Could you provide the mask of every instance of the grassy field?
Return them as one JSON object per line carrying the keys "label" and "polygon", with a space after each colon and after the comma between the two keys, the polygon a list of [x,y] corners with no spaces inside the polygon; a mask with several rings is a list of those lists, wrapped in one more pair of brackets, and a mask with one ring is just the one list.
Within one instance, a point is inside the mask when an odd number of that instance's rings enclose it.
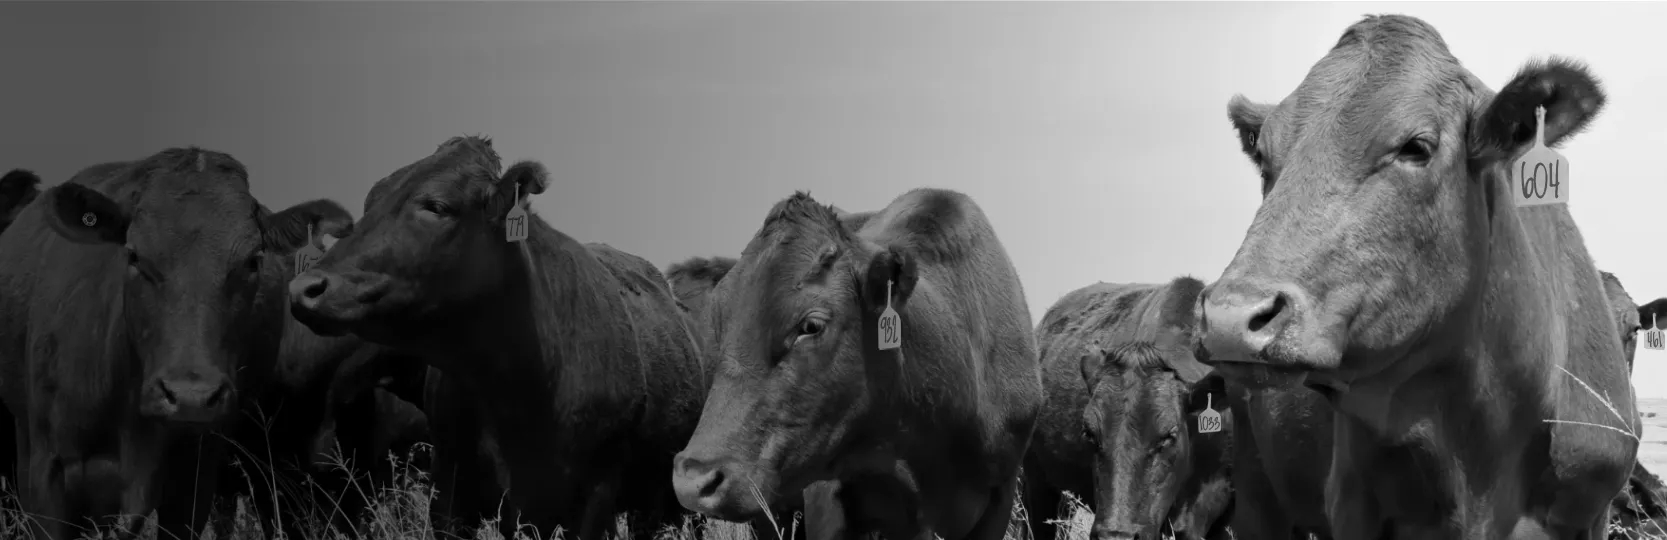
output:
{"label": "grassy field", "polygon": [[[394,484],[368,496],[372,501],[363,519],[357,521],[361,537],[373,540],[431,539],[435,536],[427,521],[428,506],[432,493],[424,473],[414,468],[397,464]],[[249,499],[241,498],[228,506],[232,508],[229,518],[216,520],[223,531],[212,525],[201,535],[203,539],[262,540],[331,540],[349,538],[327,525],[333,508],[322,508],[309,497],[279,495],[285,507],[278,520],[298,520],[308,532],[305,539],[285,538],[272,521],[263,522],[253,510]],[[1667,399],[1646,399],[1638,401],[1645,425],[1638,459],[1653,472],[1667,471]],[[656,540],[752,540],[752,532],[747,526],[690,516],[680,526],[658,531]],[[1067,497],[1073,512],[1070,518],[1056,521],[1062,540],[1087,540],[1093,512],[1073,497]],[[0,515],[0,539],[33,539],[24,523],[33,518],[14,510],[4,510]],[[560,532],[540,538],[528,531],[507,539],[499,534],[495,523],[485,523],[472,540],[549,540],[566,536]],[[1646,526],[1651,532],[1614,530],[1612,537],[1642,540],[1667,540],[1667,532],[1653,526]],[[1014,520],[1009,530],[1008,540],[1026,539],[1026,509],[1020,506],[1014,509]],[[779,528],[786,532],[799,526],[798,516],[777,516]],[[171,535],[141,528],[140,539],[171,539]],[[6,508],[17,508],[9,486],[0,486]],[[252,491],[268,475],[257,471],[246,479]],[[628,532],[622,519],[617,532],[622,536]],[[303,493],[291,487],[278,491]],[[341,463],[339,467],[348,468],[351,464]],[[83,538],[101,538],[90,534]],[[107,530],[105,537],[114,538]]]}

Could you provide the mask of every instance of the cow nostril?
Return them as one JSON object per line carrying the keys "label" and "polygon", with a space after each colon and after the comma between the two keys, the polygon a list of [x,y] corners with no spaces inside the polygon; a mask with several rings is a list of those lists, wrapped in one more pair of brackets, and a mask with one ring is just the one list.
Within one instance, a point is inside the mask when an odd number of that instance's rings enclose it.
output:
{"label": "cow nostril", "polygon": [[169,405],[177,405],[178,399],[176,395],[165,381],[158,381],[155,383],[164,402]]}
{"label": "cow nostril", "polygon": [[302,290],[303,297],[309,299],[315,299],[323,295],[329,287],[327,278],[319,277],[311,280],[305,284]]}
{"label": "cow nostril", "polygon": [[1251,318],[1248,329],[1252,332],[1259,332],[1277,317],[1286,309],[1288,301],[1286,293],[1281,292],[1276,294],[1272,301],[1264,308]]}
{"label": "cow nostril", "polygon": [[225,385],[220,385],[205,401],[203,406],[210,408],[216,407],[222,403],[229,393],[229,386]]}
{"label": "cow nostril", "polygon": [[702,497],[709,497],[715,494],[724,483],[725,475],[721,469],[713,469],[707,473],[708,477],[707,481],[701,486],[699,494]]}

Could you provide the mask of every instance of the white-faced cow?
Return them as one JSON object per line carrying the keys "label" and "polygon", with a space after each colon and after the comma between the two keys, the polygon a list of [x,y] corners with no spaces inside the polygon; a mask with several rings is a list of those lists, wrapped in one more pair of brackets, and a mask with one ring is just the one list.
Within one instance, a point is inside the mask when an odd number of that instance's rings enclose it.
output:
{"label": "white-faced cow", "polygon": [[172,148],[140,160],[91,166],[28,205],[0,238],[0,252],[30,255],[0,259],[0,384],[0,395],[20,421],[19,442],[24,510],[44,516],[37,520],[48,538],[66,538],[71,528],[112,515],[145,516],[156,510],[163,534],[187,535],[200,530],[214,496],[225,444],[206,430],[235,428],[245,396],[259,395],[275,361],[283,315],[284,284],[278,262],[308,241],[307,230],[336,234],[353,226],[351,216],[334,201],[309,201],[273,214],[253,198],[244,166],[226,154],[194,148]]}
{"label": "white-faced cow", "polygon": [[[634,516],[633,533],[647,538],[663,524],[681,521],[670,483],[672,455],[690,438],[704,398],[694,331],[658,269],[643,259],[600,244],[581,244],[527,211],[524,241],[506,242],[506,216],[514,209],[526,210],[529,196],[542,193],[549,183],[545,166],[523,160],[504,169],[489,139],[454,136],[429,155],[377,182],[366,198],[364,216],[354,232],[333,246],[314,268],[290,282],[292,309],[297,318],[322,334],[354,333],[368,340],[421,356],[467,397],[481,436],[449,451],[469,463],[482,445],[491,454],[496,480],[521,520],[547,535],[558,526],[592,540],[613,529],[616,509]],[[439,443],[445,441],[440,420],[430,417]],[[503,530],[513,529],[517,517],[506,511]]]}
{"label": "white-faced cow", "polygon": [[[1339,538],[1603,538],[1610,500],[1626,483],[1638,445],[1632,391],[1601,281],[1566,205],[1518,206],[1513,163],[1541,138],[1557,146],[1588,125],[1606,102],[1598,83],[1582,65],[1563,59],[1529,63],[1497,95],[1458,62],[1435,29],[1415,17],[1373,15],[1351,26],[1290,96],[1273,106],[1234,96],[1228,110],[1245,152],[1261,173],[1263,201],[1232,262],[1201,296],[1200,357],[1236,384],[1314,387],[1333,403],[1336,441],[1326,495],[1331,531]],[[1544,132],[1536,135],[1536,107],[1544,109]]]}
{"label": "white-faced cow", "polygon": [[[1233,501],[1229,477],[1233,428],[1221,392],[1211,396],[1193,389],[1210,369],[1194,359],[1191,343],[1193,307],[1203,283],[1184,276],[1162,284],[1094,284],[1069,292],[1049,309],[1036,329],[1048,399],[1025,460],[1024,483],[1031,530],[1039,540],[1053,540],[1061,489],[1082,495],[1096,514],[1091,536],[1097,540],[1155,540],[1168,533],[1180,539],[1226,538],[1227,516]],[[1220,432],[1199,433],[1197,417],[1207,407],[1215,408],[1224,421]]]}
{"label": "white-faced cow", "polygon": [[[1004,536],[1015,495],[1016,475],[1043,399],[1033,332],[1021,285],[1005,251],[979,207],[962,193],[918,188],[901,195],[882,211],[860,218],[861,227],[850,227],[837,211],[799,192],[774,206],[718,289],[726,301],[709,305],[718,337],[708,355],[715,355],[718,369],[696,432],[675,461],[675,490],[683,506],[719,520],[746,521],[819,481],[838,480],[829,496],[841,511],[844,537],[875,531],[899,540],[933,532],[949,540],[996,540]],[[889,308],[901,317],[901,347],[882,349],[878,321]],[[828,534],[810,512],[816,505],[806,503],[811,538]]]}

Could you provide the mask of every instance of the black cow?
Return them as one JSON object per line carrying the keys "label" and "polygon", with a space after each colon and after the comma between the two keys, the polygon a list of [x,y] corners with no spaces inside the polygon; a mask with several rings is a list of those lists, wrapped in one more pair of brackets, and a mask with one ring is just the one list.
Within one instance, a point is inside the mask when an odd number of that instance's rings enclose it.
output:
{"label": "black cow", "polygon": [[[707,353],[717,360],[717,372],[694,436],[676,459],[674,487],[683,506],[722,520],[748,521],[784,500],[803,493],[806,501],[808,534],[817,539],[879,531],[891,538],[914,538],[931,532],[950,540],[995,540],[1005,535],[1016,490],[1016,475],[1043,400],[1034,336],[1022,288],[1005,251],[979,207],[962,193],[916,188],[851,228],[834,209],[798,192],[775,206],[711,297],[725,300],[708,306],[718,338]],[[888,308],[900,316],[901,348],[879,349],[882,335],[898,336],[896,326],[877,327]],[[816,515],[812,511],[838,513],[838,520]],[[823,524],[840,524],[842,530],[829,531]]]}
{"label": "black cow", "polygon": [[[1230,479],[1233,429],[1224,394],[1193,389],[1209,370],[1191,356],[1192,306],[1203,284],[1186,276],[1162,284],[1094,284],[1069,292],[1049,309],[1036,329],[1048,399],[1027,455],[1024,482],[1031,529],[1039,540],[1053,540],[1056,531],[1047,521],[1056,518],[1061,489],[1082,495],[1095,511],[1094,539],[1156,539],[1167,533],[1183,539],[1225,537],[1233,499]],[[1198,433],[1197,417],[1207,407],[1214,408],[1224,421],[1220,433]]]}
{"label": "black cow", "polygon": [[144,159],[91,166],[26,206],[0,240],[0,251],[30,255],[0,260],[0,369],[0,397],[24,424],[18,428],[23,502],[48,538],[65,538],[71,528],[108,515],[145,516],[156,510],[164,533],[182,535],[200,530],[208,514],[226,445],[208,429],[232,430],[239,422],[238,406],[261,394],[275,362],[284,305],[280,261],[306,242],[308,229],[335,234],[352,227],[352,218],[338,203],[312,200],[273,214],[251,196],[245,167],[226,154],[194,148],[171,148]]}
{"label": "black cow", "polygon": [[[528,232],[525,241],[506,242],[506,215],[549,185],[544,166],[527,160],[503,169],[488,139],[455,136],[421,160],[397,170],[371,188],[360,226],[290,285],[293,314],[318,333],[354,333],[368,340],[419,356],[440,370],[474,411],[463,427],[480,431],[474,441],[455,441],[447,419],[429,418],[440,452],[474,464],[483,445],[511,505],[540,532],[559,526],[592,540],[612,529],[616,510],[631,511],[633,535],[651,535],[659,525],[680,520],[670,487],[671,457],[692,432],[703,396],[695,332],[659,270],[645,260],[601,244],[580,244],[529,213],[514,226]],[[516,515],[505,515],[504,531],[514,528]],[[447,491],[445,464],[439,489]]]}

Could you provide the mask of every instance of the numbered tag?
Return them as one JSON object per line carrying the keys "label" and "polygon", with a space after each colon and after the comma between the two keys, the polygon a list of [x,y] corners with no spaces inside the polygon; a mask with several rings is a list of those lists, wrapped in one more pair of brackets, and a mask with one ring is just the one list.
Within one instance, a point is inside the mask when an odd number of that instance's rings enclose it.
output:
{"label": "numbered tag", "polygon": [[1544,106],[1536,107],[1536,126],[1534,146],[1518,159],[1510,171],[1513,197],[1518,207],[1552,204],[1566,204],[1569,197],[1569,161],[1554,150],[1544,146]]}
{"label": "numbered tag", "polygon": [[307,244],[295,253],[295,275],[299,275],[311,269],[324,255],[324,251],[318,247],[317,242],[313,235],[313,226],[309,224],[307,228],[308,234]]}
{"label": "numbered tag", "polygon": [[878,320],[878,350],[885,350],[898,349],[902,344],[900,322],[900,317],[893,309],[890,303],[892,288],[892,281],[887,282],[886,306]]}
{"label": "numbered tag", "polygon": [[1649,329],[1644,332],[1644,348],[1651,350],[1667,350],[1667,333],[1657,327],[1655,317],[1652,313],[1652,321]]}
{"label": "numbered tag", "polygon": [[505,218],[506,241],[511,243],[525,241],[528,236],[528,213],[524,210],[519,193],[518,184],[515,188],[515,199],[511,209]]}
{"label": "numbered tag", "polygon": [[1207,402],[1206,409],[1198,414],[1197,423],[1199,433],[1216,433],[1221,431],[1222,427],[1222,419],[1220,414],[1213,409],[1213,394],[1206,393]]}

